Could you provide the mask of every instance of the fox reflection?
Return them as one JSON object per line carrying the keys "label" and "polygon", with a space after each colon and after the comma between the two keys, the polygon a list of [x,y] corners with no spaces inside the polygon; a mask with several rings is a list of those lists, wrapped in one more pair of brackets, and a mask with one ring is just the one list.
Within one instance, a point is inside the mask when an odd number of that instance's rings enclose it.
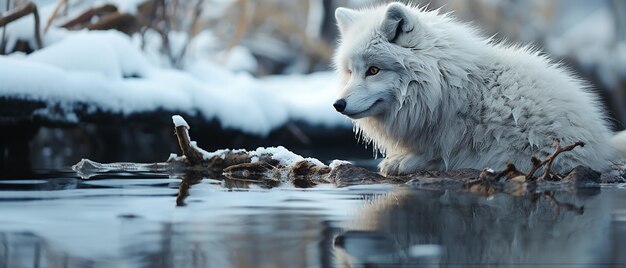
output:
{"label": "fox reflection", "polygon": [[570,265],[590,265],[608,257],[610,245],[610,220],[609,205],[604,195],[581,197],[577,198],[570,193],[554,195],[562,205],[567,202],[585,206],[584,213],[580,214],[575,211],[557,210],[555,201],[544,197],[532,200],[529,196],[517,197],[498,195],[488,198],[456,192],[422,191],[403,190],[375,198],[365,207],[351,225],[351,229],[336,237],[334,242],[338,265],[342,267],[410,267],[484,265],[545,265],[570,267]]}

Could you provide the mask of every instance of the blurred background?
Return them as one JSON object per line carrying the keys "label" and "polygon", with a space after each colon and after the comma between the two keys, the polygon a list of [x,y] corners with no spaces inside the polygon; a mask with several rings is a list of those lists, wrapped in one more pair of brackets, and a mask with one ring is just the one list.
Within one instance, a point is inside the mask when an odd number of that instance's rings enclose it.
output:
{"label": "blurred background", "polygon": [[[293,94],[293,99],[302,98],[297,91],[307,87],[309,101],[320,95],[319,107],[306,112],[325,114],[315,119],[295,115],[297,108],[307,101],[282,100],[270,105],[290,107],[283,119],[261,128],[245,128],[218,112],[210,113],[160,106],[153,109],[120,112],[95,106],[82,102],[76,103],[69,116],[65,105],[63,116],[52,116],[45,97],[25,96],[2,89],[3,74],[0,75],[0,124],[3,128],[0,147],[3,170],[20,170],[62,169],[85,157],[104,162],[121,161],[137,161],[152,162],[165,160],[170,152],[177,152],[169,117],[174,111],[186,115],[192,125],[192,137],[209,150],[231,147],[254,148],[258,146],[284,145],[298,153],[318,157],[324,160],[336,158],[371,159],[371,151],[356,142],[351,130],[350,122],[333,113],[331,105],[334,76],[329,68],[337,37],[333,10],[340,6],[357,8],[386,3],[391,1],[340,0],[163,0],[0,0],[0,54],[9,59],[22,61],[78,33],[109,30],[121,32],[132,46],[139,49],[151,68],[196,74],[199,61],[210,67],[207,72],[221,71],[207,78],[229,76],[218,90],[223,94],[244,97],[242,91],[229,91],[232,84],[240,80],[262,81],[264,96]],[[429,0],[413,2],[430,10],[441,8],[441,12],[453,12],[460,20],[477,25],[488,36],[511,43],[531,44],[567,66],[590,83],[605,104],[614,130],[622,130],[626,117],[626,2],[621,0],[523,0]],[[139,72],[123,72],[122,80],[147,78]],[[272,83],[282,88],[272,95]],[[319,81],[325,82],[316,94]],[[257,96],[255,102],[266,100]],[[307,77],[316,77],[312,83]]]}

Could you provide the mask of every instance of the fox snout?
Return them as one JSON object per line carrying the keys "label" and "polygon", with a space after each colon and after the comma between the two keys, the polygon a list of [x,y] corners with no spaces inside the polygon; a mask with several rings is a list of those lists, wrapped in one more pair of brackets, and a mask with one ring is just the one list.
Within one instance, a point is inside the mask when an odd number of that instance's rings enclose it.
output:
{"label": "fox snout", "polygon": [[337,112],[341,112],[340,113],[344,111],[346,107],[347,103],[346,103],[345,99],[338,99],[333,105]]}

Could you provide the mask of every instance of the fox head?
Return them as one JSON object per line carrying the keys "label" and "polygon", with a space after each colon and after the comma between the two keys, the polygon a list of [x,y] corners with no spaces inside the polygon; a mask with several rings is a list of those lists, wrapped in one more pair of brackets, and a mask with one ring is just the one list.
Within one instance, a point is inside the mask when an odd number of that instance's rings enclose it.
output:
{"label": "fox head", "polygon": [[340,33],[340,41],[335,53],[334,66],[341,79],[341,88],[339,96],[334,105],[336,110],[354,120],[356,130],[362,134],[367,142],[372,141],[384,155],[385,147],[393,147],[391,140],[407,140],[402,137],[416,136],[418,130],[432,133],[432,128],[450,115],[456,114],[463,104],[456,95],[464,90],[469,80],[476,78],[471,73],[478,69],[477,64],[483,54],[479,52],[487,41],[480,36],[473,27],[457,22],[446,14],[442,15],[435,11],[426,11],[399,3],[392,3],[388,5],[360,10],[338,8],[335,13]]}
{"label": "fox head", "polygon": [[388,112],[394,103],[398,102],[398,93],[405,90],[412,76],[403,59],[413,57],[411,49],[418,49],[418,41],[423,34],[417,18],[416,11],[400,3],[392,3],[382,12],[378,9],[357,11],[345,8],[338,8],[335,13],[341,35],[341,41],[335,56],[335,66],[341,77],[343,86],[339,99],[335,102],[334,106],[337,111],[353,119],[379,116]]}

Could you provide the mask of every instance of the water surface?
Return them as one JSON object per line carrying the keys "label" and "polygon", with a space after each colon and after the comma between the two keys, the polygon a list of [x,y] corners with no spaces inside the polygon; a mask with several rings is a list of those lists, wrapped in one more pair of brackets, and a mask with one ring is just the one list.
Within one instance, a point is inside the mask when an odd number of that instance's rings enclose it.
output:
{"label": "water surface", "polygon": [[207,179],[196,181],[182,181],[179,177],[110,175],[89,180],[80,180],[70,173],[58,173],[38,178],[0,181],[0,267],[349,267],[448,267],[513,265],[518,266],[587,267],[595,266],[624,267],[626,261],[626,186],[605,187],[598,191],[554,192],[553,199],[543,194],[512,197],[504,194],[486,197],[461,192],[412,189],[404,186],[377,185],[340,188],[324,185],[309,189],[298,189],[286,186],[270,189],[238,182]]}

